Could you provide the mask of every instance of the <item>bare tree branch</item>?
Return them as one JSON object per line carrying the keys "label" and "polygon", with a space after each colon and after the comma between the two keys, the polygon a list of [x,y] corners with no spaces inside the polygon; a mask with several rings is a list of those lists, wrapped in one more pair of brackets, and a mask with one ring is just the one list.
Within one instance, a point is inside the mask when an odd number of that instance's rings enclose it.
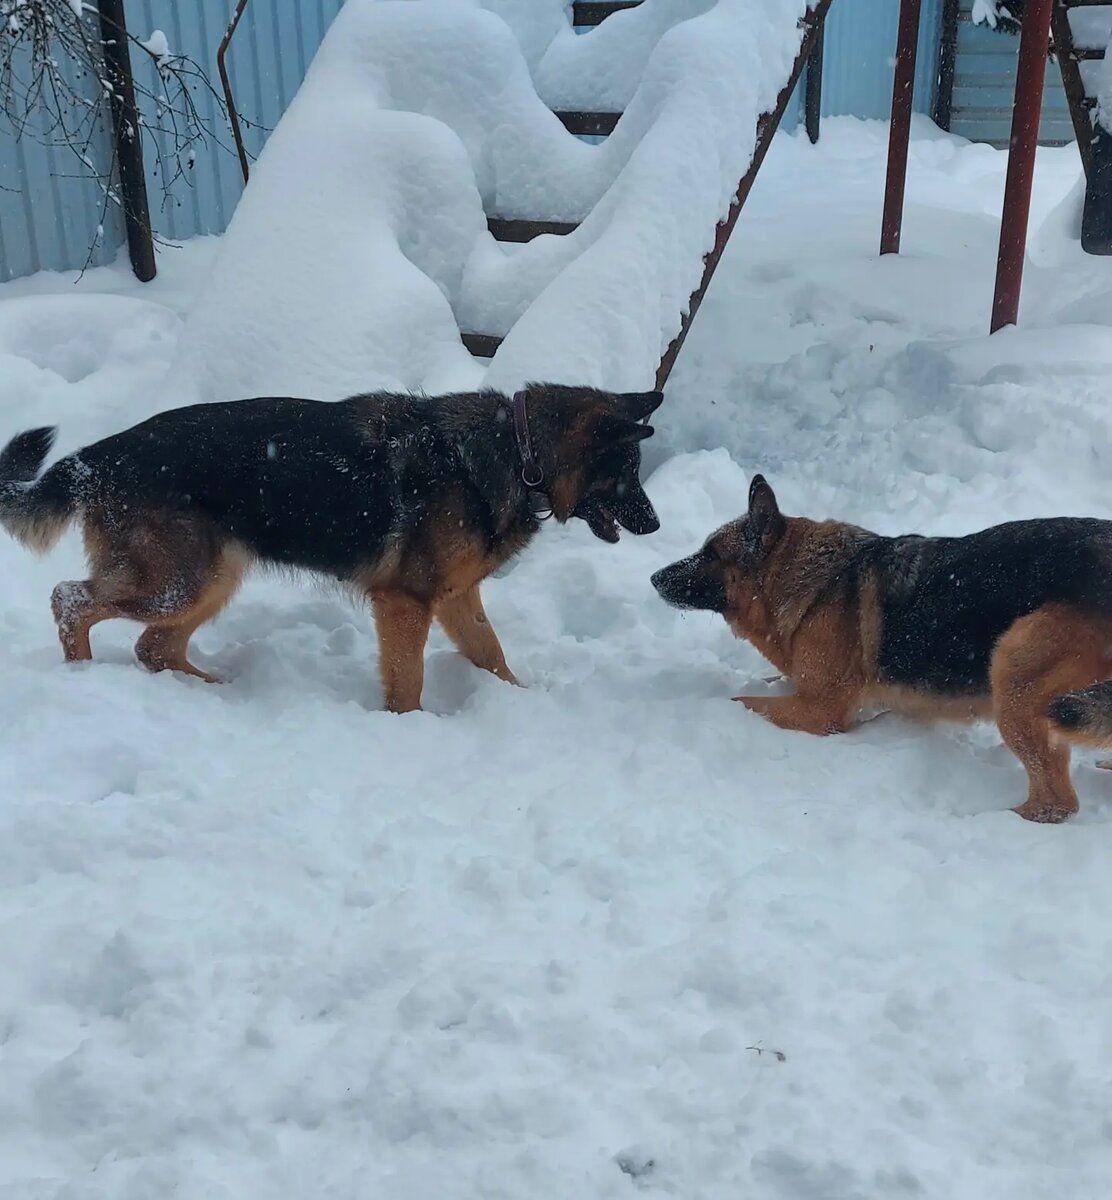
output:
{"label": "bare tree branch", "polygon": [[[74,175],[96,180],[104,200],[100,226],[110,206],[123,207],[124,201],[114,177],[115,151],[106,163],[96,144],[99,131],[110,127],[113,86],[104,65],[99,16],[95,6],[82,0],[0,0],[0,113],[16,136],[70,151],[80,164]],[[144,41],[127,32],[134,64],[134,88],[149,175],[161,191],[163,209],[173,202],[181,186],[192,186],[191,176],[198,154],[213,145],[228,153],[235,153],[226,140],[228,109],[202,66],[188,56],[171,53],[164,37],[157,32]],[[198,103],[213,105],[216,121],[203,114]],[[141,69],[144,60],[154,66],[154,73]]]}

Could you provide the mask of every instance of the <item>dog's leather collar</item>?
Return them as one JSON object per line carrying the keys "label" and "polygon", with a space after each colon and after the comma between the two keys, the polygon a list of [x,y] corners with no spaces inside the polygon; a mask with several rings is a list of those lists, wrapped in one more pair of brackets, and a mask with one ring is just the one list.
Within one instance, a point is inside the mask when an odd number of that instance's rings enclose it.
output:
{"label": "dog's leather collar", "polygon": [[534,453],[528,424],[527,403],[527,394],[525,390],[520,390],[514,393],[512,401],[512,411],[515,434],[522,465],[521,478],[527,489],[534,490],[541,489],[544,482],[544,473]]}

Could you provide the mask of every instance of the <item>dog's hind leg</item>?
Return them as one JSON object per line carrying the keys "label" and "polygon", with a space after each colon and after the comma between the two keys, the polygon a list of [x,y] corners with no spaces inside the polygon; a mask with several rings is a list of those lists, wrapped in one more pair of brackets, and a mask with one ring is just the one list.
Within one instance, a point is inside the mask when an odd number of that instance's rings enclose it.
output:
{"label": "dog's hind leg", "polygon": [[387,711],[402,713],[420,709],[424,670],[424,650],[432,620],[432,611],[429,606],[412,596],[400,592],[376,593],[372,598],[380,655],[380,672],[384,689]]}
{"label": "dog's hind leg", "polygon": [[148,622],[147,627],[136,643],[136,655],[141,664],[151,671],[174,670],[214,684],[222,681],[192,665],[188,659],[188,643],[195,630],[219,613],[231,599],[241,582],[246,564],[242,556],[230,551],[220,557],[210,577],[180,610]]}
{"label": "dog's hind leg", "polygon": [[461,654],[477,667],[490,672],[501,679],[514,684],[519,683],[506,663],[502,648],[483,607],[478,585],[468,590],[438,602],[435,611],[438,621]]}
{"label": "dog's hind leg", "polygon": [[231,597],[242,577],[248,557],[241,550],[228,544],[200,518],[187,513],[147,513],[96,508],[86,513],[84,534],[91,574],[87,580],[58,584],[51,602],[67,662],[91,658],[89,631],[97,622],[116,617],[138,621],[150,627],[136,646],[140,661],[151,670],[171,667],[204,677],[185,660],[185,644],[197,626],[217,613]]}
{"label": "dog's hind leg", "polygon": [[857,695],[848,693],[833,692],[818,696],[795,694],[786,696],[734,697],[736,701],[743,703],[748,710],[763,716],[781,729],[821,735],[829,735],[845,732],[850,728],[857,709]]}
{"label": "dog's hind leg", "polygon": [[121,615],[109,595],[104,595],[95,579],[63,581],[54,588],[51,598],[51,607],[66,662],[89,661],[91,657],[90,629],[102,620]]}
{"label": "dog's hind leg", "polygon": [[1028,799],[1014,810],[1025,819],[1046,823],[1061,823],[1078,810],[1078,800],[1070,778],[1070,751],[1068,743],[1053,731],[1046,712],[1052,698],[1092,685],[1106,675],[1105,649],[1112,637],[1112,623],[1064,604],[1048,605],[1014,623],[997,643],[990,666],[994,714],[1003,740],[1024,766],[1029,780]]}

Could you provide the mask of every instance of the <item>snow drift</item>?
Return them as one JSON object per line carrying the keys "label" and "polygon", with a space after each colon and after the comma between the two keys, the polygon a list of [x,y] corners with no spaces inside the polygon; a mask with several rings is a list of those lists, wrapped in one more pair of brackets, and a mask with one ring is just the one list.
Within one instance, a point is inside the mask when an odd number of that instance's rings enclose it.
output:
{"label": "snow drift", "polygon": [[[647,386],[700,276],[703,257],[751,156],[758,116],[773,105],[798,52],[804,0],[661,0],[614,16],[586,36],[573,33],[560,0],[492,0],[487,9],[466,2],[348,0],[326,38],[298,95],[271,136],[225,237],[215,272],[190,321],[180,358],[206,398],[290,390],[329,398],[378,386],[440,390],[449,378],[482,376],[459,342],[458,329],[509,335],[485,378],[494,386],[511,387],[527,377],[629,388]],[[486,215],[582,221],[570,237],[545,236],[523,246],[499,246],[486,229]],[[567,133],[552,111],[552,106],[621,107],[626,114],[609,140],[593,146]]]}

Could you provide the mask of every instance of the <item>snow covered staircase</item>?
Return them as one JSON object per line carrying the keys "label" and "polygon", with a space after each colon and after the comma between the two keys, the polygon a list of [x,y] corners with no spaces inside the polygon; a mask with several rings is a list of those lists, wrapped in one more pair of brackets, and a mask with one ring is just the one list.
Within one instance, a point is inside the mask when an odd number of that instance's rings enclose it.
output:
{"label": "snow covered staircase", "polygon": [[[801,22],[803,33],[801,44],[789,77],[778,95],[775,107],[761,116],[757,125],[755,145],[749,169],[739,183],[737,192],[728,212],[718,223],[712,248],[705,256],[703,277],[682,315],[680,329],[662,357],[657,372],[656,387],[662,387],[668,376],[745,201],[805,66],[832,0],[813,0]],[[565,236],[577,229],[579,223],[488,215],[488,230],[499,242],[524,243],[543,235]],[[569,134],[587,137],[606,137],[613,133],[623,114],[617,111],[553,110]],[[639,7],[643,0],[577,0],[572,7],[572,23],[577,28],[597,26],[614,13]],[[492,359],[504,340],[504,336],[471,331],[461,331],[461,340],[468,351],[477,358]]]}
{"label": "snow covered staircase", "polygon": [[1103,124],[1098,100],[1103,86],[1106,96],[1105,109],[1112,109],[1112,85],[1105,58],[1112,31],[1112,0],[1056,0],[1052,18],[1053,40],[1087,181],[1082,227],[1082,248],[1090,254],[1112,255],[1112,127],[1112,111],[1105,111]]}
{"label": "snow covered staircase", "polygon": [[[488,228],[496,240],[504,242],[523,243],[543,234],[565,235],[577,229],[577,222],[546,221],[489,216]],[[622,114],[618,112],[557,111],[555,115],[570,133],[582,136],[610,136]],[[583,0],[573,5],[572,25],[579,28],[597,27],[611,14],[640,6],[643,0]],[[464,335],[466,341],[480,335]]]}
{"label": "snow covered staircase", "polygon": [[[498,242],[525,243],[540,235],[562,236],[572,232],[579,226],[576,222],[488,216],[487,223],[489,231]],[[610,136],[622,114],[618,112],[564,111],[554,113],[569,132],[581,136]],[[644,0],[584,0],[573,5],[572,22],[575,27],[595,27],[613,13],[639,6]],[[461,337],[468,351],[477,357],[492,358],[503,340],[501,336],[462,332]]]}

